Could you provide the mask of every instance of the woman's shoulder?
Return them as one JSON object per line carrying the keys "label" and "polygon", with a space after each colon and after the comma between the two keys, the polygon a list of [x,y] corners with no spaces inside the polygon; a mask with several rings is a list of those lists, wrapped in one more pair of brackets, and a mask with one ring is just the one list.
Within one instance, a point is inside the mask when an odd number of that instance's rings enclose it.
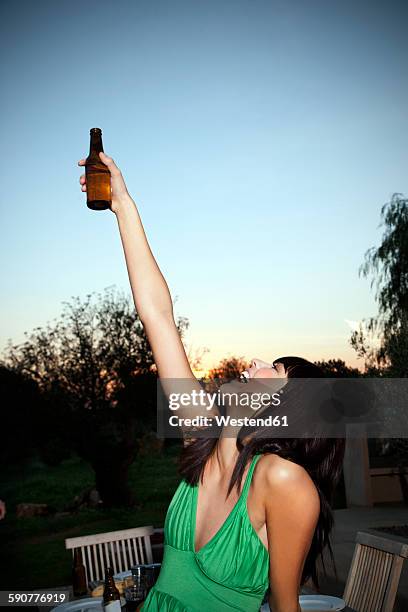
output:
{"label": "woman's shoulder", "polygon": [[261,456],[257,463],[256,470],[254,476],[254,484],[257,489],[265,494],[269,498],[271,493],[280,496],[290,496],[295,495],[302,498],[320,505],[319,496],[317,488],[312,479],[304,467],[290,460],[279,456],[273,453],[266,453]]}

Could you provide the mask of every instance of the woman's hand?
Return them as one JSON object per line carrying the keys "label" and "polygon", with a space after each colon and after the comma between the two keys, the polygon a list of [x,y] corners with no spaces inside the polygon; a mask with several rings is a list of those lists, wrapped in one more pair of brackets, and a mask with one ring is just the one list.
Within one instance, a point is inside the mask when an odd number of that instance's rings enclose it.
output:
{"label": "woman's hand", "polygon": [[[196,379],[192,370],[174,318],[172,301],[169,289],[150,248],[137,207],[127,191],[125,182],[119,169],[111,158],[101,152],[99,156],[102,163],[109,169],[111,177],[111,194],[112,200],[111,209],[116,215],[117,220],[136,309],[149,341],[159,376],[163,380],[167,380],[167,385],[163,383],[164,392],[168,394],[179,390],[180,384],[172,384],[173,379],[182,379],[181,384],[187,380],[189,391],[202,392],[202,387]],[[202,406],[196,407],[196,413],[192,414],[191,406],[184,410],[184,417],[204,416],[211,417],[216,410],[209,411],[206,402]],[[82,175],[79,180],[83,192],[86,192],[86,175]],[[79,166],[85,166],[86,160],[82,159],[78,162]]]}
{"label": "woman's hand", "polygon": [[[114,162],[114,160],[106,155],[102,151],[99,154],[100,159],[109,169],[111,176],[111,188],[112,200],[111,209],[114,213],[118,212],[119,208],[125,201],[130,199],[124,179],[119,169]],[[87,192],[86,181],[86,175],[84,174],[80,176],[79,180],[82,192]],[[85,166],[86,160],[82,159],[78,161],[78,166]]]}

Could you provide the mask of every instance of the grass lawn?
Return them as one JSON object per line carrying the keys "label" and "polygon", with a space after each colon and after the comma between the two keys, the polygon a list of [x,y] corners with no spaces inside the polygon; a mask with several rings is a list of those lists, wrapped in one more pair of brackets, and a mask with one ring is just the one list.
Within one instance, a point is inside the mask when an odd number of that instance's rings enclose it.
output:
{"label": "grass lawn", "polygon": [[1,553],[0,558],[0,589],[28,589],[67,585],[71,583],[71,554],[65,550],[64,538],[153,524],[156,527],[162,527],[169,502],[179,481],[177,470],[178,447],[171,447],[159,455],[138,457],[130,471],[130,484],[136,494],[139,505],[135,509],[84,510],[77,513],[17,520],[15,512],[16,505],[23,502],[38,503],[47,503],[59,512],[79,493],[94,483],[93,472],[89,466],[78,458],[68,459],[56,467],[48,467],[38,462],[19,469],[11,469],[0,479],[0,498],[7,502],[7,516],[0,524]]}

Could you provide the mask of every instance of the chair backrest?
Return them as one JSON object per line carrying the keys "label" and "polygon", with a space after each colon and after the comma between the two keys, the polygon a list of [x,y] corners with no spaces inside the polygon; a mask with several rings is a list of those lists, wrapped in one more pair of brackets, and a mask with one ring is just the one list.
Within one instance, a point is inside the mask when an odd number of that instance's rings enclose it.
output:
{"label": "chair backrest", "polygon": [[408,544],[400,541],[395,536],[381,536],[376,532],[369,530],[357,533],[356,544],[343,596],[347,605],[357,612],[392,612],[397,592],[402,567],[404,559],[408,557]]}
{"label": "chair backrest", "polygon": [[71,549],[73,555],[75,549],[80,548],[82,552],[82,560],[86,569],[88,582],[103,579],[106,567],[111,566],[116,574],[117,573],[129,570],[133,565],[140,564],[152,563],[153,559],[150,538],[154,531],[152,525],[130,529],[79,537],[65,539],[65,549]]}

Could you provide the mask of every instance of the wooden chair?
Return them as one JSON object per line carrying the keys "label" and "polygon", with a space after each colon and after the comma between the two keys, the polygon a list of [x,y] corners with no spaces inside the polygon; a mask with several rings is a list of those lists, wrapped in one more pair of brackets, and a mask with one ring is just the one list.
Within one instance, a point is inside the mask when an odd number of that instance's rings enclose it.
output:
{"label": "wooden chair", "polygon": [[152,563],[153,559],[150,537],[155,530],[151,526],[123,530],[65,539],[65,549],[71,549],[73,555],[75,549],[81,548],[83,563],[86,569],[88,583],[99,580],[103,580],[106,567],[111,566],[116,574],[130,569],[132,565]]}
{"label": "wooden chair", "polygon": [[347,605],[357,612],[392,612],[396,596],[403,563],[408,556],[408,544],[400,541],[397,537],[390,535],[383,537],[377,532],[368,530],[357,533],[356,544],[343,596]]}

